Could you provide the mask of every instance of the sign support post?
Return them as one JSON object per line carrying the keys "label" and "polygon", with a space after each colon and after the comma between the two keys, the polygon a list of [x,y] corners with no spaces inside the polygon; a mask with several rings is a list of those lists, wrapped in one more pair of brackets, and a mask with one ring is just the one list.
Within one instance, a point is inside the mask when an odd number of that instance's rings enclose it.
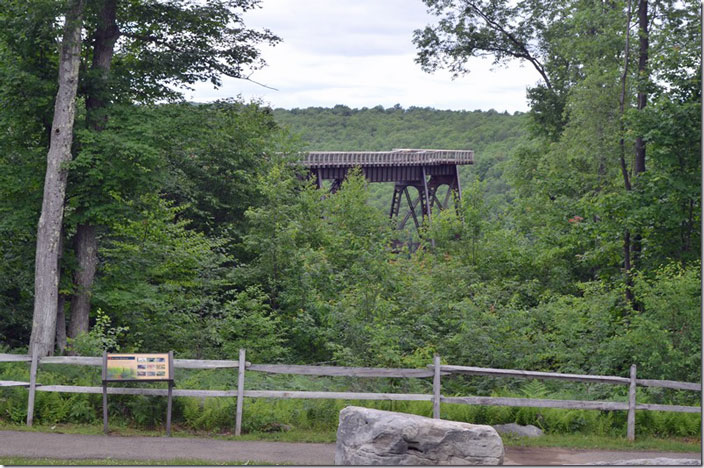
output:
{"label": "sign support post", "polygon": [[241,427],[243,407],[245,374],[246,366],[246,349],[239,349],[238,370],[238,381],[237,392],[236,413],[235,436],[241,436]]}
{"label": "sign support post", "polygon": [[168,391],[167,410],[166,433],[169,438],[171,435],[171,427],[172,405],[172,400],[173,378],[173,351],[169,351],[168,360],[168,375],[170,376],[170,380],[168,380]]}
{"label": "sign support post", "polygon": [[108,414],[107,391],[107,352],[103,350],[103,358],[102,381],[102,391],[103,413],[103,426],[104,434],[108,435]]}

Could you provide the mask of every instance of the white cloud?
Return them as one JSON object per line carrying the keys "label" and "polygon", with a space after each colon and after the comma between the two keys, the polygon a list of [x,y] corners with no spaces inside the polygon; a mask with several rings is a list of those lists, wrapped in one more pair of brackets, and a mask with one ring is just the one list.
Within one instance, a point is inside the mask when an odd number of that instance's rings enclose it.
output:
{"label": "white cloud", "polygon": [[265,28],[282,37],[283,42],[275,47],[263,47],[262,54],[268,66],[254,73],[252,79],[277,89],[273,91],[243,80],[225,78],[220,89],[214,90],[210,84],[199,84],[187,96],[190,100],[207,101],[240,95],[247,99],[258,98],[274,107],[288,108],[342,104],[354,107],[392,106],[398,103],[405,107],[416,106],[442,109],[527,110],[525,88],[536,83],[540,77],[532,68],[511,64],[509,68],[491,69],[491,60],[471,59],[472,73],[453,80],[448,72],[425,73],[414,63],[415,49],[411,41],[413,32],[434,21],[419,0],[263,0],[262,8],[246,14],[245,21],[248,27]]}

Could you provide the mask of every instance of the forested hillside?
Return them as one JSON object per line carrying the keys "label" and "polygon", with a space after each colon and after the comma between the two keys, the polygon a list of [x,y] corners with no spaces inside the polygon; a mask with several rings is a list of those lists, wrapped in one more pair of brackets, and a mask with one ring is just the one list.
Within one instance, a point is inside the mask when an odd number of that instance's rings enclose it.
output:
{"label": "forested hillside", "polygon": [[332,108],[274,109],[275,120],[293,132],[301,135],[307,149],[319,151],[360,150],[378,151],[396,148],[462,148],[485,152],[503,142],[508,142],[508,148],[516,145],[517,140],[525,135],[525,116],[519,113],[511,114],[492,111],[454,111],[412,107],[405,109],[398,105],[390,108],[379,106],[372,108],[352,109],[341,104]]}
{"label": "forested hillside", "polygon": [[[174,351],[178,358],[235,359],[240,348],[247,348],[247,361],[425,368],[437,352],[447,362],[474,366],[625,376],[635,362],[639,378],[701,382],[701,26],[698,2],[636,2],[478,2],[478,11],[458,8],[455,3],[426,0],[439,22],[415,33],[418,65],[429,71],[445,67],[461,76],[470,56],[490,54],[498,61],[517,58],[537,68],[543,80],[528,90],[529,112],[511,115],[493,111],[451,111],[410,107],[274,109],[234,99],[206,104],[187,103],[173,86],[248,74],[243,71],[259,63],[258,43],[278,41],[270,32],[253,32],[222,2],[125,2],[68,2],[84,9],[81,54],[58,54],[66,2],[31,0],[32,16],[24,2],[0,1],[0,141],[0,352],[26,353],[31,346],[40,353],[97,355],[104,350],[137,352]],[[295,159],[305,150],[385,150],[407,148],[474,149],[476,164],[462,169],[463,199],[459,210],[446,210],[422,227],[418,251],[391,248],[396,235],[388,220],[389,186],[367,184],[359,173],[351,174],[338,192],[324,196],[300,175]],[[499,379],[457,378],[445,384],[448,394],[550,396],[557,398],[623,399],[625,388],[602,385],[523,384]],[[50,307],[37,307],[35,259],[45,180],[52,169],[65,186],[54,248]],[[58,69],[68,56],[77,62],[76,109],[68,164],[49,164]],[[613,431],[623,426],[625,415],[576,412],[530,413],[504,407],[495,420],[533,422],[554,431]],[[100,404],[92,395],[41,394],[37,404],[36,421],[95,422]],[[174,419],[192,427],[228,427],[221,403],[211,403],[208,422],[195,398],[178,402]],[[651,416],[643,413],[652,434],[700,435],[701,415]],[[156,411],[142,400],[117,400],[114,413],[137,426],[154,424]],[[638,402],[698,404],[700,396],[655,388],[639,391]],[[0,393],[0,419],[23,421],[24,388]],[[44,382],[90,383],[99,376],[47,370]],[[237,376],[215,377],[205,371],[187,381],[227,389]],[[0,380],[27,380],[26,365],[0,364]],[[358,388],[409,390],[403,382],[342,382]],[[314,427],[319,407],[310,402],[307,423]],[[517,25],[510,41],[496,24]],[[298,390],[321,384],[306,380],[290,383]]]}

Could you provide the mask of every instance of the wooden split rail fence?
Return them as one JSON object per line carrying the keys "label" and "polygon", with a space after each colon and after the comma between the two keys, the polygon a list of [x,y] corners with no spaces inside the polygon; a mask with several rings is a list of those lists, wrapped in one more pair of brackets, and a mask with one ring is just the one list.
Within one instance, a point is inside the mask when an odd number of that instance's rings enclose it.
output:
{"label": "wooden split rail fence", "polygon": [[[435,356],[433,364],[424,369],[261,364],[246,362],[245,350],[240,350],[239,360],[206,360],[174,359],[174,367],[188,369],[210,369],[223,368],[238,369],[238,385],[236,390],[173,389],[173,397],[236,397],[235,434],[239,435],[241,431],[244,398],[276,398],[410,401],[429,401],[433,403],[433,418],[440,418],[440,403],[495,406],[627,411],[627,436],[630,441],[635,439],[635,410],[701,413],[701,406],[636,404],[636,386],[655,387],[702,392],[702,384],[666,380],[636,379],[636,365],[631,366],[629,377],[571,374],[518,370],[497,369],[441,364],[439,356]],[[597,383],[629,386],[628,402],[571,400],[471,396],[461,397],[447,397],[441,395],[441,376],[470,375],[548,380],[552,379],[590,383]],[[275,374],[291,374],[315,376],[335,376],[369,378],[433,378],[433,394],[370,393],[260,390],[244,390],[245,370]],[[0,362],[30,362],[30,382],[0,381],[0,387],[29,387],[27,425],[32,426],[35,392],[102,393],[102,386],[43,385],[37,382],[38,364],[56,364],[102,366],[102,357],[56,356],[38,358],[28,355],[0,354]],[[167,389],[108,387],[107,394],[167,396]]]}

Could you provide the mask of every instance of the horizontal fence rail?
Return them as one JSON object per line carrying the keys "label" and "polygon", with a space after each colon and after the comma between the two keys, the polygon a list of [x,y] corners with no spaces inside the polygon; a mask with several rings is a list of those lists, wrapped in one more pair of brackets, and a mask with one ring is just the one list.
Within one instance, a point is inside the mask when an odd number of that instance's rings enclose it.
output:
{"label": "horizontal fence rail", "polygon": [[[631,379],[623,377],[592,375],[568,374],[518,370],[485,368],[462,366],[443,365],[439,368],[446,373],[503,377],[527,378],[536,379],[554,379],[593,383],[597,383],[629,385]],[[667,380],[642,379],[636,379],[637,385],[645,387],[657,387],[681,390],[702,391],[702,384]]]}
{"label": "horizontal fence rail", "polygon": [[16,386],[26,387],[30,385],[28,382],[10,381],[0,381],[0,387],[18,387]]}
{"label": "horizontal fence rail", "polygon": [[400,401],[432,401],[432,395],[426,394],[408,394],[386,393],[371,393],[349,392],[323,392],[301,391],[273,391],[245,390],[243,396],[257,398],[287,398],[310,399],[335,399],[358,400]]}
{"label": "horizontal fence rail", "polygon": [[0,362],[31,362],[32,359],[31,356],[25,355],[8,354],[4,354],[0,353]]}
{"label": "horizontal fence rail", "polygon": [[553,379],[584,382],[627,385],[631,382],[629,378],[610,376],[590,375],[568,374],[519,370],[485,368],[447,365],[441,365],[440,370],[456,374],[479,375],[485,376],[500,377],[511,377],[537,379]]}
{"label": "horizontal fence rail", "polygon": [[[240,435],[243,398],[322,399],[395,401],[433,401],[433,417],[440,418],[440,403],[491,406],[524,407],[618,411],[628,411],[628,438],[635,438],[635,410],[701,413],[701,406],[690,406],[651,404],[637,404],[635,398],[635,386],[654,387],[702,392],[702,384],[667,380],[637,379],[635,364],[631,369],[631,377],[574,374],[450,365],[442,365],[438,356],[428,368],[385,368],[268,364],[253,364],[245,360],[245,351],[241,350],[239,360],[214,360],[174,359],[174,367],[186,369],[238,369],[238,388],[233,390],[173,389],[173,397],[228,397],[237,399],[236,435]],[[546,380],[557,380],[629,386],[629,402],[570,400],[472,396],[441,396],[440,376],[468,375]],[[314,376],[370,378],[433,378],[433,394],[423,394],[268,390],[244,390],[245,370],[273,374],[285,374]],[[50,392],[98,394],[103,392],[102,386],[43,385],[36,381],[37,368],[38,364],[79,365],[101,367],[104,363],[102,357],[62,356],[49,356],[33,360],[32,355],[0,354],[0,362],[31,362],[30,382],[0,381],[0,387],[30,387],[27,424],[31,426],[35,392]],[[168,389],[145,388],[107,387],[107,394],[126,395],[167,396]]]}
{"label": "horizontal fence rail", "polygon": [[575,400],[532,399],[528,398],[494,397],[441,397],[441,402],[459,404],[490,406],[529,407],[572,409],[599,410],[628,410],[629,406],[628,403],[622,402],[591,401]]}
{"label": "horizontal fence rail", "polygon": [[[183,359],[174,359],[174,367],[178,368],[197,369],[232,368],[238,368],[240,363],[236,360],[205,360]],[[97,366],[99,367],[103,365],[103,357],[65,356],[47,356],[39,359],[39,364],[65,364],[74,365]],[[0,354],[0,362],[21,361],[31,361],[31,356],[25,356],[6,354]],[[23,358],[16,360],[15,356]],[[248,367],[251,363],[246,364]],[[6,361],[4,357],[8,357]]]}
{"label": "horizontal fence rail", "polygon": [[[103,387],[97,386],[80,386],[58,385],[37,385],[36,391],[41,392],[79,393],[96,394],[101,394],[103,391]],[[173,396],[190,397],[233,397],[237,396],[237,390],[207,390],[185,389],[172,389]],[[107,387],[107,394],[128,395],[168,396],[168,389],[146,388]]]}
{"label": "horizontal fence rail", "polygon": [[702,388],[701,384],[664,380],[640,379],[636,379],[637,385],[649,387],[659,387],[673,389],[684,390],[697,391],[701,392]]}
{"label": "horizontal fence rail", "polygon": [[359,377],[401,377],[412,378],[433,377],[433,371],[425,369],[408,369],[386,368],[352,367],[324,366],[288,365],[256,364],[248,365],[247,370],[276,374],[289,374],[319,376],[336,376]]}

